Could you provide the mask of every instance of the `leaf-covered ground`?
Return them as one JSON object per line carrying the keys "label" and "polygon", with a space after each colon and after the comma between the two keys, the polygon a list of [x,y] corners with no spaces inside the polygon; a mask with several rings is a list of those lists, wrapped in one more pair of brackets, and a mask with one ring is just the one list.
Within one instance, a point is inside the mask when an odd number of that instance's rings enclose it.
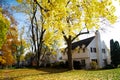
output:
{"label": "leaf-covered ground", "polygon": [[7,70],[9,69],[4,70],[0,70],[0,80],[120,80],[120,68],[116,69],[104,70],[95,70],[97,71],[89,70],[77,70],[69,71],[61,69],[38,69],[40,70],[32,69],[15,69]]}

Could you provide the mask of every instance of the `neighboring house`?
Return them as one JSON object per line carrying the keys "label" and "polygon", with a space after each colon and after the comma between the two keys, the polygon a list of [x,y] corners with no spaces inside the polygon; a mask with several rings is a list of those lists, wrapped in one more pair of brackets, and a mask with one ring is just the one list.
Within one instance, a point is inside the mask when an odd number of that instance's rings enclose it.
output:
{"label": "neighboring house", "polygon": [[[103,68],[105,65],[110,64],[111,60],[110,62],[110,54],[104,42],[103,40],[102,42],[99,31],[96,31],[95,36],[87,38],[88,39],[81,40],[77,42],[72,43],[72,57],[74,61],[80,61],[81,65],[85,65],[81,67],[87,69],[90,69],[91,68],[90,63],[93,61],[95,61],[98,65],[99,68]],[[67,60],[67,56],[64,52],[62,55],[62,60]]]}
{"label": "neighboring house", "polygon": [[[50,64],[57,62],[58,62],[57,55],[59,54],[53,54],[49,52],[48,52],[44,54],[42,56],[41,54],[40,61],[40,66],[44,66],[45,67]],[[36,56],[33,56],[27,60],[26,63],[28,65],[37,66],[37,62],[36,59],[37,61]]]}
{"label": "neighboring house", "polygon": [[42,57],[43,57],[41,61],[43,65],[44,64],[45,67],[48,63],[49,64],[57,62],[57,55],[56,54],[52,54],[49,52],[47,53],[46,54],[41,56]]}

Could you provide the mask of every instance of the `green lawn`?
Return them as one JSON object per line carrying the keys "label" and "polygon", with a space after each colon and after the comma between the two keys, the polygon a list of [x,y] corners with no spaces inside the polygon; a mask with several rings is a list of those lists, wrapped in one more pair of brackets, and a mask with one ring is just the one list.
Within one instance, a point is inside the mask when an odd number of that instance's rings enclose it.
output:
{"label": "green lawn", "polygon": [[77,70],[69,71],[61,69],[38,69],[40,70],[32,69],[16,69],[6,70],[8,69],[4,70],[0,70],[0,80],[120,80],[120,68],[116,68],[118,69],[102,70],[91,71],[89,70]]}

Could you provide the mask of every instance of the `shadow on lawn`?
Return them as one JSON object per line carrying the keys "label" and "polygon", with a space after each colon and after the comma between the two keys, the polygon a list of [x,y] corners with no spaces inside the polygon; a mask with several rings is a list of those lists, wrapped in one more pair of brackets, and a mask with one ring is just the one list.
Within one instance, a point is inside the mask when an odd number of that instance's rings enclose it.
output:
{"label": "shadow on lawn", "polygon": [[[14,76],[7,76],[4,78],[0,79],[1,80],[16,80],[18,78],[22,78],[32,76],[43,75],[52,74],[56,73],[54,74],[59,73],[60,73],[68,71],[68,69],[63,69],[49,68],[38,68],[40,69],[35,69],[39,71],[40,71],[40,73],[31,74],[33,73],[29,74],[22,75]],[[32,69],[33,69],[33,68],[32,67]],[[43,72],[41,72],[41,71],[42,71]]]}
{"label": "shadow on lawn", "polygon": [[64,72],[69,71],[68,69],[58,68],[39,68],[41,69],[36,69],[38,70],[46,72],[49,74],[60,73]]}

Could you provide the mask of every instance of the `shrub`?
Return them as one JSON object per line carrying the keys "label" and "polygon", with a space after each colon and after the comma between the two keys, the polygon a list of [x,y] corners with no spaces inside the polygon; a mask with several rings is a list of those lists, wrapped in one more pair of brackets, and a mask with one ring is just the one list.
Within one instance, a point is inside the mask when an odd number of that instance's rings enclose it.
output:
{"label": "shrub", "polygon": [[69,64],[68,66],[68,61],[65,62],[65,67],[68,68]]}
{"label": "shrub", "polygon": [[94,61],[93,61],[90,63],[91,69],[98,69],[98,66],[96,62]]}
{"label": "shrub", "polygon": [[64,62],[62,61],[60,62],[56,62],[51,64],[51,67],[56,68],[65,68],[66,66]]}
{"label": "shrub", "polygon": [[62,60],[59,64],[60,67],[65,68],[65,64]]}
{"label": "shrub", "polygon": [[45,65],[47,66],[45,67],[51,67],[51,64],[49,63]]}
{"label": "shrub", "polygon": [[115,67],[111,64],[107,65],[102,69],[113,69]]}
{"label": "shrub", "polygon": [[[51,63],[51,67],[56,68],[68,68],[69,66],[68,65],[68,61],[64,62],[63,61],[59,62]],[[74,69],[81,69],[81,65],[80,61],[73,61]]]}
{"label": "shrub", "polygon": [[120,68],[120,64],[116,67],[119,68]]}

